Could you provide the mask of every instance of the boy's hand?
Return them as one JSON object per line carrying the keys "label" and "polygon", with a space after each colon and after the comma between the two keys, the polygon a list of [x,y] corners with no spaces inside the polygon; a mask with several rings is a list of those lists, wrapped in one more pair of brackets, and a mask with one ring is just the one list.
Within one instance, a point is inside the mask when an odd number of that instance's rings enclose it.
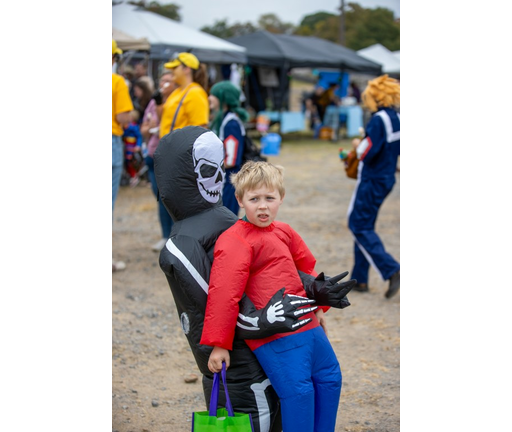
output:
{"label": "boy's hand", "polygon": [[313,279],[313,276],[304,273],[299,271],[299,274],[303,283],[305,290],[309,298],[314,298],[319,306],[329,306],[342,309],[351,305],[350,304],[346,296],[356,284],[357,282],[354,278],[347,282],[337,283],[343,278],[348,275],[348,271],[331,278],[326,279],[323,272]]}
{"label": "boy's hand", "polygon": [[325,317],[324,311],[322,309],[318,309],[315,313],[316,316],[321,326],[326,334],[327,336],[328,334],[327,325],[327,321]]}
{"label": "boy's hand", "polygon": [[226,371],[230,365],[230,358],[229,351],[223,348],[215,346],[212,351],[209,358],[208,365],[209,370],[213,373],[221,372],[222,368],[222,362],[226,362]]}
{"label": "boy's hand", "polygon": [[310,322],[311,318],[302,319],[303,315],[311,312],[317,310],[318,306],[309,306],[316,301],[305,297],[288,294],[284,295],[285,289],[284,287],[277,291],[269,301],[266,306],[261,309],[257,310],[252,302],[245,294],[239,303],[240,307],[240,312],[238,316],[236,332],[238,336],[244,339],[258,339],[270,336],[278,333],[282,333],[294,331],[302,327]]}
{"label": "boy's hand", "polygon": [[358,145],[360,144],[362,140],[359,138],[354,138],[351,143],[353,148],[353,149],[357,149]]}

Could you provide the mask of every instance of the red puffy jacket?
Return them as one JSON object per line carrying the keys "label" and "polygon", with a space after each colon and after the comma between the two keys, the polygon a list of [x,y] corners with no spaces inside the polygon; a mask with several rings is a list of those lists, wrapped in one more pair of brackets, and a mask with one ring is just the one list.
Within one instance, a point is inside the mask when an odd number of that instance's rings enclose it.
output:
{"label": "red puffy jacket", "polygon": [[[297,270],[316,275],[314,268],[316,260],[302,238],[286,223],[275,221],[267,228],[261,228],[243,220],[238,220],[237,223],[224,232],[218,239],[215,245],[214,258],[210,277],[208,298],[203,330],[201,344],[220,347],[231,350],[239,311],[238,303],[245,292],[257,309],[262,309],[280,288],[285,287],[285,293],[307,297]],[[303,318],[312,318],[311,322],[295,332],[277,334],[263,339],[245,340],[252,350],[270,341],[311,329],[319,325],[316,315],[312,312]]]}

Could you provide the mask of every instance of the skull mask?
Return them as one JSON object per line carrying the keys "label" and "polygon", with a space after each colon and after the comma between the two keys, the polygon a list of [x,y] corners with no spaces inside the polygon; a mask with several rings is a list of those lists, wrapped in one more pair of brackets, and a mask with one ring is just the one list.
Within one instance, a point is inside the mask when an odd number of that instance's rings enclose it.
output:
{"label": "skull mask", "polygon": [[193,152],[194,170],[197,176],[197,183],[198,189],[202,197],[207,201],[211,203],[216,203],[220,200],[225,174],[223,164],[224,156],[222,143],[213,132],[206,132],[198,137],[193,145]]}

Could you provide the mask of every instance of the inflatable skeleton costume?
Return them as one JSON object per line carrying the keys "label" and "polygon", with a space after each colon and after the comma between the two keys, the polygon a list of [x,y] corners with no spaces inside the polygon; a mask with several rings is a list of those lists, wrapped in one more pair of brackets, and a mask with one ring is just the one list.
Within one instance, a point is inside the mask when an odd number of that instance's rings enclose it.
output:
{"label": "inflatable skeleton costume", "polygon": [[[162,138],[154,155],[156,180],[160,199],[174,221],[170,237],[160,254],[160,266],[167,278],[178,312],[182,328],[186,336],[199,369],[203,376],[203,390],[208,407],[214,377],[207,365],[212,348],[200,344],[207,301],[208,285],[215,242],[222,233],[239,219],[222,204],[221,193],[225,176],[223,165],[224,155],[223,144],[213,132],[201,127],[189,126],[172,132]],[[258,311],[246,296],[241,302],[237,333],[231,354],[231,363],[227,376],[230,397],[235,411],[251,414],[256,432],[281,431],[281,423],[278,398],[261,366],[243,339],[259,339],[278,333],[294,331],[311,321],[301,317],[317,307],[309,305],[315,301],[298,296],[284,295],[284,287],[275,287],[276,293],[265,307]],[[316,305],[321,306],[342,308],[349,305],[346,295],[356,282],[336,283],[348,274],[347,272],[330,279],[322,275],[309,275],[299,272],[308,297],[316,300]],[[219,405],[224,404],[224,392],[219,393]]]}

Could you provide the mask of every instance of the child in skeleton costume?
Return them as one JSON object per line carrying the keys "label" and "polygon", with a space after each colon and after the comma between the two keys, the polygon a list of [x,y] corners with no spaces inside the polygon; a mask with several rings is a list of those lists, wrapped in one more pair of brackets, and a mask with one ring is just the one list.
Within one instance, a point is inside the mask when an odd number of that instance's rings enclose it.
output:
{"label": "child in skeleton costume", "polygon": [[[225,174],[223,166],[224,155],[223,144],[214,133],[201,127],[191,126],[176,130],[164,136],[154,154],[155,170],[160,199],[174,220],[170,238],[160,254],[160,265],[168,281],[179,315],[182,328],[186,336],[199,369],[203,375],[203,388],[207,406],[210,398],[213,376],[207,365],[212,348],[200,344],[206,305],[214,245],[220,234],[239,220],[232,212],[222,205],[221,192]],[[230,369],[227,376],[230,398],[235,411],[251,414],[256,432],[281,431],[281,418],[278,398],[261,366],[243,339],[266,337],[276,333],[293,331],[309,323],[311,319],[303,316],[315,308],[309,305],[313,302],[300,296],[284,295],[285,287],[277,287],[275,294],[265,307],[257,310],[246,296],[241,303],[237,335],[234,341]],[[337,283],[349,272],[330,278],[324,277],[323,273],[315,277],[305,273],[300,273],[308,297],[315,298],[317,306],[342,308],[349,305],[346,295],[356,282]],[[224,393],[220,391],[219,403],[224,404]]]}
{"label": "child in skeleton costume", "polygon": [[[223,361],[231,371],[231,358],[239,308],[238,304],[245,292],[257,308],[264,308],[275,294],[276,286],[286,286],[286,294],[302,296],[306,294],[297,270],[313,275],[316,260],[300,236],[288,225],[275,219],[284,197],[284,190],[282,170],[271,163],[248,161],[232,179],[239,205],[244,208],[246,215],[222,234],[216,242],[210,280],[208,300],[201,343],[213,347],[208,365],[211,372],[220,372]],[[312,320],[294,332],[279,333],[263,338],[245,340],[265,371],[280,399],[284,432],[334,432],[341,389],[341,371],[334,351],[315,313],[304,315]]]}
{"label": "child in skeleton costume", "polygon": [[368,276],[370,264],[374,267],[383,280],[389,280],[389,287],[385,294],[385,298],[390,298],[398,292],[400,285],[400,265],[385,249],[381,240],[374,230],[379,209],[395,184],[395,175],[400,148],[400,116],[396,109],[400,102],[400,86],[398,81],[383,75],[369,82],[362,96],[364,105],[373,113],[367,125],[364,139],[354,143],[359,161],[357,183],[348,210],[348,225],[354,237],[354,265],[351,276],[359,282],[354,289],[361,292],[368,291]]}

